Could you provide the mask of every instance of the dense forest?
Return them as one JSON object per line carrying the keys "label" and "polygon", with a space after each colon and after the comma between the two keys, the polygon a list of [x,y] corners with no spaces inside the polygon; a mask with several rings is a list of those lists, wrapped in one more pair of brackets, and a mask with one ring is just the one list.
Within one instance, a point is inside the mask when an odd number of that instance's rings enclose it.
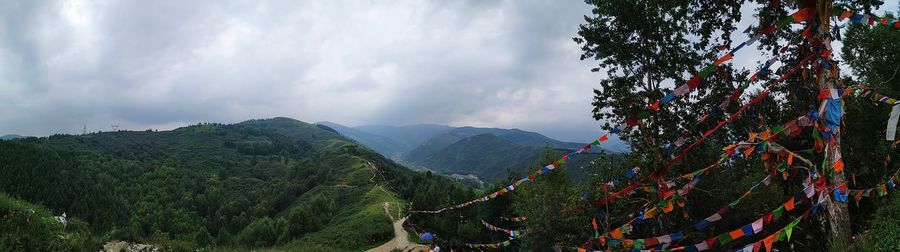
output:
{"label": "dense forest", "polygon": [[[201,124],[164,132],[136,132],[126,131],[30,138],[0,142],[0,191],[4,192],[2,219],[7,227],[18,226],[28,208],[39,212],[31,233],[5,228],[0,250],[56,250],[60,248],[96,251],[102,243],[113,240],[127,240],[157,244],[173,250],[193,250],[197,248],[229,248],[280,247],[327,251],[342,250],[353,251],[375,246],[393,238],[390,220],[382,208],[383,202],[393,202],[393,207],[406,210],[409,199],[425,204],[436,204],[474,196],[472,191],[447,178],[412,172],[324,128],[285,118],[249,121],[233,125]],[[67,213],[69,224],[64,231],[57,221],[45,221],[50,214],[56,216]],[[39,233],[55,242],[28,238]],[[63,240],[50,234],[64,232]]]}

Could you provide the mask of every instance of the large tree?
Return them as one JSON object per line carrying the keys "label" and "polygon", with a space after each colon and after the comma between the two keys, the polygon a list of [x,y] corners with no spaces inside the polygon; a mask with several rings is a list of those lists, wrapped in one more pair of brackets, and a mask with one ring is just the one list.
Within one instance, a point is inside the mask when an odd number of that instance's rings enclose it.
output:
{"label": "large tree", "polygon": [[[749,70],[736,69],[726,62],[689,94],[655,111],[648,109],[656,101],[698,72],[741,41],[731,41],[731,35],[748,27],[734,27],[742,17],[741,8],[753,8],[757,20],[749,32],[754,33],[775,23],[792,12],[805,7],[818,9],[820,15],[810,17],[804,25],[779,30],[762,37],[756,46],[764,52],[763,58],[776,57],[784,64],[779,68],[773,68],[768,78],[762,77],[762,84],[777,77],[825,47],[832,27],[828,25],[832,4],[865,12],[882,5],[881,1],[755,1],[686,1],[630,0],[587,1],[593,8],[592,15],[586,17],[574,41],[582,45],[582,60],[596,60],[598,65],[593,71],[603,74],[598,89],[594,90],[594,118],[606,122],[606,130],[612,130],[616,123],[632,118],[644,118],[635,130],[623,132],[619,135],[632,145],[631,162],[652,170],[660,168],[670,157],[663,147],[688,131],[694,140],[711,125],[695,124],[704,115],[709,115],[707,122],[715,122],[735,112],[735,104],[722,110],[716,106],[736,88],[747,81]],[[778,125],[818,106],[818,90],[841,84],[835,82],[840,76],[833,75],[825,68],[838,63],[822,64],[818,61],[813,65],[807,65],[782,85],[776,86],[773,95],[742,115],[744,120],[736,120],[711,137],[678,166],[675,171],[688,171],[714,161],[720,152],[716,150],[738,139],[745,139],[748,132],[759,132]],[[845,205],[830,206],[831,233],[839,246],[848,235]],[[821,161],[826,155],[832,157],[826,164],[829,169],[836,161],[835,154],[840,152],[840,134],[825,153],[810,153],[811,157]],[[815,141],[807,134],[789,142],[791,148],[812,148]],[[831,184],[843,183],[842,173],[831,177]],[[809,27],[815,28],[807,38],[799,36],[802,30]],[[760,57],[743,52],[734,57]],[[716,184],[726,192],[730,184]],[[785,192],[792,185],[784,184]]]}

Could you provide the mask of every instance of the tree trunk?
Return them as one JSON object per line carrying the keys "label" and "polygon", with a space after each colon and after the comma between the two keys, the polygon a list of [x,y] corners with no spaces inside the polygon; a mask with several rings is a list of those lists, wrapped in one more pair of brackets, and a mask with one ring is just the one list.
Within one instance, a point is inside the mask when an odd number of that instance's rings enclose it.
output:
{"label": "tree trunk", "polygon": [[[825,195],[825,197],[829,197],[827,203],[827,209],[830,227],[830,242],[831,250],[842,250],[848,248],[851,231],[848,208],[846,203],[838,202],[831,199],[830,195]],[[830,16],[832,12],[832,0],[818,0],[817,3],[818,16],[820,25],[816,37],[817,40],[824,41],[826,48],[830,48],[830,40],[826,40],[827,35],[830,27]],[[841,136],[840,127],[837,127],[833,134],[833,143],[828,145],[828,147],[825,151],[828,158],[829,169],[841,158],[840,149]],[[816,67],[817,72],[816,77],[820,89],[834,88],[838,76],[832,76],[832,71],[825,69],[821,64]],[[836,171],[829,181],[829,185],[835,187],[845,183],[845,177],[843,172],[837,173]],[[832,61],[831,66],[837,66]]]}

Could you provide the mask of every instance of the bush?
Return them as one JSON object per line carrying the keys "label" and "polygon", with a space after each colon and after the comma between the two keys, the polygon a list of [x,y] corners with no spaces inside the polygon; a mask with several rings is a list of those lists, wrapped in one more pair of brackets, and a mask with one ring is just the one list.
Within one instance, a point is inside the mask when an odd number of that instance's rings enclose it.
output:
{"label": "bush", "polygon": [[900,197],[892,197],[887,205],[879,209],[878,210],[873,221],[871,231],[871,240],[869,240],[863,250],[872,251],[896,251],[900,250],[900,232],[896,232],[900,229]]}

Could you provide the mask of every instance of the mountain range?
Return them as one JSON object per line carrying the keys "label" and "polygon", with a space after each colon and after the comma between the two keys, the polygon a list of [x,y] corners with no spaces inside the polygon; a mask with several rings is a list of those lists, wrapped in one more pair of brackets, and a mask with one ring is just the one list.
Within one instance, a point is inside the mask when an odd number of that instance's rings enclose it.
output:
{"label": "mountain range", "polygon": [[[0,251],[97,251],[102,244],[114,240],[133,241],[161,246],[163,251],[196,251],[200,248],[216,247],[229,251],[269,247],[287,251],[362,251],[374,247],[395,237],[390,216],[399,215],[409,207],[425,209],[472,197],[472,190],[449,178],[410,170],[342,136],[329,127],[310,124],[287,118],[244,121],[236,124],[198,124],[167,131],[124,131],[0,140],[0,233]],[[54,217],[68,213],[68,226],[64,227]]]}
{"label": "mountain range", "polygon": [[6,135],[0,136],[0,140],[10,140],[22,138],[25,138],[25,136],[18,135],[14,134],[8,134]]}
{"label": "mountain range", "polygon": [[[351,127],[332,122],[318,122],[317,124],[329,127],[343,135],[387,157],[391,158],[412,168],[426,169],[450,175],[473,175],[485,181],[491,182],[506,178],[507,170],[521,174],[530,171],[537,165],[536,160],[542,149],[549,148],[561,153],[570,151],[582,147],[583,143],[576,143],[560,141],[538,133],[515,129],[464,127],[425,124],[404,126],[370,125]],[[619,153],[628,148],[619,142],[619,144],[606,144],[600,148],[608,153]],[[579,167],[589,162],[591,155],[581,155],[574,159],[570,166]],[[569,174],[573,176],[580,176],[578,171]]]}

